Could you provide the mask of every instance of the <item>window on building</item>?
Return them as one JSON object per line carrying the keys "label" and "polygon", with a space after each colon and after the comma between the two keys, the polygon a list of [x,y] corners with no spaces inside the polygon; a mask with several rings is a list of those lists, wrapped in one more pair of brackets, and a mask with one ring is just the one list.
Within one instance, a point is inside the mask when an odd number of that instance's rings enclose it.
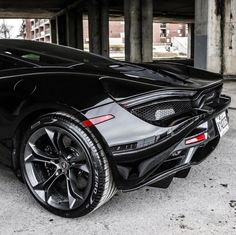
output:
{"label": "window on building", "polygon": [[158,21],[154,21],[153,26],[153,59],[155,60],[162,59],[179,58],[183,58],[183,59],[187,58],[188,52],[189,47],[188,46],[189,41],[188,40],[188,34],[187,30],[188,28],[186,24],[176,23],[161,23]]}
{"label": "window on building", "polygon": [[110,57],[116,59],[120,60],[124,60],[125,56],[125,26],[124,21],[123,19],[119,20],[115,20],[112,18],[110,18],[109,23],[110,32],[109,33],[109,39],[110,53]]}
{"label": "window on building", "polygon": [[167,30],[165,29],[161,29],[160,32],[160,37],[165,38],[166,36],[166,34]]}

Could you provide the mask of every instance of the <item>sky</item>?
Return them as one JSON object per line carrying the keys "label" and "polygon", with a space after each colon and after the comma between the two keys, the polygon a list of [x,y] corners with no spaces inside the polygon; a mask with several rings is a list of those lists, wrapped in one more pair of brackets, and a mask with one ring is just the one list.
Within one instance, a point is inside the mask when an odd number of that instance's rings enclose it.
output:
{"label": "sky", "polygon": [[[20,28],[20,27],[22,23],[22,19],[5,19],[5,23],[10,26],[12,26],[11,34],[11,38],[13,39],[17,37],[18,34],[19,36]],[[3,21],[2,18],[1,20],[0,18],[0,25]]]}

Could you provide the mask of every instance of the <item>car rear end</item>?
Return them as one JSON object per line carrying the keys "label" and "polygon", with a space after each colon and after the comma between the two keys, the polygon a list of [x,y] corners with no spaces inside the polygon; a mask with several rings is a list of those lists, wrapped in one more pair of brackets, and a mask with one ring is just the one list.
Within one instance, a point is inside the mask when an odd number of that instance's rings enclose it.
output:
{"label": "car rear end", "polygon": [[[110,113],[114,118],[95,126],[108,144],[110,157],[115,164],[115,175],[117,187],[124,191],[128,191],[136,189],[146,185],[161,185],[157,182],[171,182],[172,178],[182,173],[187,174],[192,165],[198,164],[208,156],[216,147],[221,137],[226,133],[229,128],[229,121],[227,109],[232,99],[222,94],[223,81],[219,75],[215,79],[189,78],[185,85],[180,86],[160,87],[156,90],[136,95],[123,99],[117,99],[111,96],[116,102],[86,112],[85,114],[88,119],[98,116],[102,116]],[[202,76],[208,73],[202,72]]]}

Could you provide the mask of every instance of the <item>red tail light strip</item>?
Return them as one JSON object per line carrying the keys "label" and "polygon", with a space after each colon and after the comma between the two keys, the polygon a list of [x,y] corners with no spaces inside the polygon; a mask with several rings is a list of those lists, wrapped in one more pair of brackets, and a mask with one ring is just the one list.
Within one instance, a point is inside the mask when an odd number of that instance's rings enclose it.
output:
{"label": "red tail light strip", "polygon": [[204,134],[201,134],[193,138],[186,140],[185,143],[187,145],[195,144],[199,142],[201,142],[207,139],[207,133],[202,133]]}
{"label": "red tail light strip", "polygon": [[110,120],[114,118],[114,116],[110,114],[106,115],[103,116],[97,117],[87,120],[83,121],[82,124],[86,127],[90,127],[94,125],[96,125],[103,122]]}

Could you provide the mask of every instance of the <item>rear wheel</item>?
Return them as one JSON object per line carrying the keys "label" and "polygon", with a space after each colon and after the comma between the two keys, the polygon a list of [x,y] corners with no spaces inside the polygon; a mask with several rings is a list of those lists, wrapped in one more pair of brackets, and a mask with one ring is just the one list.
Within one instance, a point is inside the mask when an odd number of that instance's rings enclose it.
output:
{"label": "rear wheel", "polygon": [[42,116],[32,124],[26,132],[22,145],[20,159],[23,178],[33,196],[45,208],[55,214],[65,217],[77,217],[85,215],[99,207],[111,198],[117,190],[114,184],[107,159],[101,146],[95,136],[89,131],[84,129],[77,120],[70,116],[60,113],[55,113]]}

